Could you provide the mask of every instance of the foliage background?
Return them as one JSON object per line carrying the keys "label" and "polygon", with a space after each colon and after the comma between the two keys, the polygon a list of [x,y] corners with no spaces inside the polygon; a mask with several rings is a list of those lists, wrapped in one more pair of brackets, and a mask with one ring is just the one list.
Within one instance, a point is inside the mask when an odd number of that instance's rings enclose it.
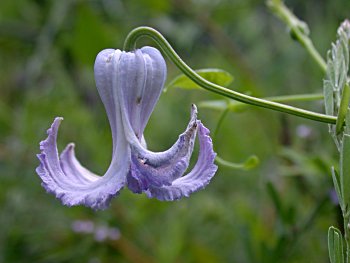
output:
{"label": "foliage background", "polygon": [[[121,48],[125,37],[130,30],[139,25],[153,26],[163,33],[182,57],[194,68],[217,67],[231,72],[236,78],[230,88],[260,96],[321,92],[323,74],[302,47],[291,39],[283,24],[271,14],[263,1],[245,0],[177,0],[167,1],[145,0],[50,0],[1,0],[0,5],[0,257],[0,262],[163,262],[328,262],[326,235],[329,225],[341,226],[339,209],[334,199],[330,175],[330,166],[336,164],[338,157],[325,125],[291,116],[255,108],[239,113],[229,113],[219,133],[214,139],[215,148],[219,155],[231,161],[241,162],[251,154],[258,155],[262,163],[251,171],[232,170],[222,167],[207,188],[187,199],[172,203],[159,202],[124,190],[112,203],[110,209],[97,213],[83,207],[65,208],[52,196],[45,193],[35,172],[38,163],[35,154],[39,152],[38,143],[46,136],[45,132],[55,116],[64,116],[59,137],[60,150],[70,141],[76,142],[78,158],[90,169],[101,174],[108,165],[111,153],[111,138],[108,122],[94,84],[93,65],[96,54],[104,48]],[[205,91],[173,89],[162,95],[146,130],[146,136],[150,149],[161,150],[170,146],[187,124],[191,103],[220,98]],[[331,42],[335,40],[336,27],[349,15],[350,1],[310,1],[292,0],[285,2],[298,16],[309,24],[314,43],[324,57]],[[206,109],[199,109],[200,118],[213,132],[221,113]],[[323,112],[322,102],[296,104],[301,107]],[[179,72],[168,60],[169,81]],[[142,44],[154,44],[145,40]]]}

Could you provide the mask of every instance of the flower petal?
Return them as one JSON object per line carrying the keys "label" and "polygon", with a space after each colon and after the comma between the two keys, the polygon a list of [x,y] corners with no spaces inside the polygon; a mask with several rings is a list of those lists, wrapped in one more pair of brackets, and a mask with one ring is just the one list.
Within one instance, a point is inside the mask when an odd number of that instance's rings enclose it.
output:
{"label": "flower petal", "polygon": [[63,172],[70,177],[72,182],[83,184],[87,184],[95,181],[99,179],[101,177],[91,172],[81,165],[77,158],[76,158],[74,149],[75,147],[74,143],[71,143],[67,145],[67,146],[61,154],[60,157],[60,164]]}
{"label": "flower petal", "polygon": [[174,180],[182,176],[188,167],[194,144],[197,128],[197,120],[196,118],[197,114],[196,107],[193,105],[190,121],[185,132],[181,134],[175,144],[167,151],[155,153],[144,148],[134,140],[129,142],[131,145],[131,168],[128,174],[127,179],[128,188],[135,193],[140,193],[147,190],[151,186],[160,187],[166,185],[171,185]]}
{"label": "flower petal", "polygon": [[150,186],[148,191],[145,193],[151,198],[156,198],[163,201],[171,201],[179,199],[185,196],[188,197],[192,193],[204,188],[210,181],[216,172],[218,167],[214,163],[214,161],[216,154],[213,150],[213,147],[211,139],[209,136],[209,130],[198,120],[198,135],[200,146],[200,150],[198,160],[192,171],[188,174],[173,181],[170,186],[166,186],[158,187]]}
{"label": "flower petal", "polygon": [[116,84],[116,80],[117,66],[119,62],[120,57],[123,53],[119,50],[109,49],[105,49],[100,52],[97,56],[95,62],[94,68],[95,80],[98,91],[107,113],[108,118],[111,128],[113,140],[113,154],[116,147],[117,124],[117,120],[119,112],[120,112],[118,99],[114,94],[114,88]]}
{"label": "flower petal", "polygon": [[146,125],[164,86],[166,75],[166,64],[161,54],[157,49],[150,47],[145,47],[134,52],[125,52],[121,55],[118,67],[118,87],[116,96],[121,97],[122,106],[125,111],[131,126],[138,140],[140,140]]}
{"label": "flower petal", "polygon": [[152,113],[157,102],[158,101],[165,84],[167,71],[166,64],[161,54],[157,49],[150,47],[142,47],[141,50],[146,64],[146,68],[147,76],[144,90],[141,103],[140,112],[139,122],[140,124],[138,132],[142,135],[151,114]]}
{"label": "flower petal", "polygon": [[61,161],[59,160],[56,142],[58,129],[62,118],[56,118],[48,132],[48,138],[40,143],[41,152],[38,156],[41,165],[35,170],[43,181],[42,185],[48,192],[53,194],[62,201],[62,203],[68,206],[79,205],[84,205],[96,209],[103,209],[107,207],[111,198],[118,194],[119,190],[124,186],[127,172],[129,168],[129,155],[125,153],[129,153],[128,145],[126,141],[118,140],[118,149],[124,153],[117,159],[113,158],[110,166],[103,178],[92,173],[82,166],[76,159],[73,152],[72,144],[71,143],[61,155]]}
{"label": "flower petal", "polygon": [[75,157],[73,144],[69,144],[59,158],[56,143],[58,128],[62,118],[56,118],[49,131],[48,129],[48,138],[40,143],[41,154],[38,157],[41,163],[37,170],[37,172],[43,181],[42,185],[48,192],[52,193],[61,200],[63,204],[70,206],[81,204],[96,209],[103,209],[107,207],[111,198],[116,195],[125,184],[126,176],[129,169],[130,157],[130,149],[125,137],[121,117],[119,101],[114,92],[117,78],[116,74],[120,56],[122,52],[118,50],[107,49],[100,52],[96,58],[94,70],[97,88],[106,110],[112,131],[113,143],[113,151],[111,163],[105,175],[101,177],[92,173],[82,166]]}

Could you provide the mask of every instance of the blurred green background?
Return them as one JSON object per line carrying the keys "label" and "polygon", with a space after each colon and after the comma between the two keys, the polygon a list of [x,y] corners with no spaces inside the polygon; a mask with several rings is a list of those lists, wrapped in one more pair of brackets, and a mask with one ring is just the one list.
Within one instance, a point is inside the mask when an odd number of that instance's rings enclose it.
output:
{"label": "blurred green background", "polygon": [[[326,231],[331,224],[341,228],[339,209],[334,198],[329,166],[336,164],[338,157],[326,125],[299,118],[252,107],[241,113],[229,113],[214,141],[215,149],[222,158],[239,163],[252,154],[259,156],[261,165],[250,171],[234,170],[222,167],[206,189],[194,194],[190,198],[170,203],[152,200],[124,189],[108,210],[95,212],[83,207],[64,208],[52,195],[46,194],[35,171],[38,161],[35,154],[39,152],[39,142],[46,137],[46,131],[56,115],[64,117],[58,140],[61,151],[68,142],[75,141],[78,159],[92,171],[103,174],[109,163],[111,154],[111,136],[105,112],[96,90],[93,75],[93,63],[98,51],[107,48],[121,48],[128,32],[136,26],[145,25],[154,27],[163,33],[184,60],[195,69],[209,67],[222,68],[233,74],[236,80],[229,88],[258,96],[321,92],[323,73],[300,45],[292,40],[285,27],[268,9],[263,1],[249,0],[176,0],[168,1],[146,0],[0,0],[0,262],[85,262],[89,263],[122,262],[132,263],[243,262],[328,262]],[[146,137],[150,150],[164,150],[170,146],[187,125],[191,103],[221,98],[206,91],[173,89],[162,95],[146,129]],[[350,1],[293,0],[285,2],[298,16],[309,24],[315,45],[324,57],[335,37],[337,26],[349,15]],[[199,108],[199,117],[207,127],[214,131],[221,113],[216,111]],[[293,104],[323,113],[322,102]],[[168,61],[168,82],[180,72]],[[139,44],[154,44],[144,39]]]}

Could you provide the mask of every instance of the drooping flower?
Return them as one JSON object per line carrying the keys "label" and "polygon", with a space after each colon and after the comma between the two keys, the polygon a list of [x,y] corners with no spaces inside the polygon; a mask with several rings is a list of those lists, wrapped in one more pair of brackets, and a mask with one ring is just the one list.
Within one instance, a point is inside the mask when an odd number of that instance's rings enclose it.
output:
{"label": "drooping flower", "polygon": [[[58,129],[63,118],[57,116],[48,132],[48,137],[40,143],[41,153],[37,155],[41,163],[36,170],[42,181],[42,185],[48,192],[54,194],[66,206],[83,205],[96,209],[103,209],[107,207],[112,197],[116,196],[125,185],[134,193],[146,193],[148,197],[170,201],[179,199],[203,188],[207,185],[216,172],[217,167],[214,163],[215,155],[208,129],[197,118],[197,108],[192,104],[191,119],[186,129],[171,148],[163,152],[152,152],[147,149],[143,133],[150,116],[162,91],[166,77],[166,64],[159,51],[151,47],[144,47],[133,52],[124,52],[119,50],[107,49],[100,52],[97,56],[94,68],[96,84],[98,91],[106,110],[111,129],[113,142],[112,159],[109,167],[103,177],[94,174],[81,165],[75,156],[73,143],[68,144],[59,157],[56,142]],[[193,150],[195,138],[197,133],[200,147],[198,159],[191,172],[184,176]]]}

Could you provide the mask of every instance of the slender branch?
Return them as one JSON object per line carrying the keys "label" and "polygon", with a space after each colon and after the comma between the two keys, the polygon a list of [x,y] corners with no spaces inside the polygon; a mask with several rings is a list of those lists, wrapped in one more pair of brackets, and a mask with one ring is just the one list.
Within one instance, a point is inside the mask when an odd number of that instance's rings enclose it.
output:
{"label": "slender branch", "polygon": [[138,27],[131,31],[128,35],[124,43],[124,50],[134,50],[136,43],[139,38],[146,36],[154,40],[169,58],[184,74],[201,87],[207,90],[229,98],[234,99],[249,104],[282,112],[317,121],[326,123],[335,124],[336,122],[336,117],[318,113],[270,101],[243,94],[223,87],[210,82],[200,76],[185,63],[174,50],[164,37],[159,32],[152,28],[148,27]]}
{"label": "slender branch", "polygon": [[[324,97],[323,93],[316,93],[314,94],[306,94],[286,95],[280,96],[266,97],[262,98],[269,101],[278,102],[292,102],[305,101],[309,101],[322,100]],[[242,102],[233,101],[229,101],[228,106],[228,108],[233,110],[238,107],[241,111],[246,105],[248,107],[249,105],[241,103]]]}
{"label": "slender branch", "polygon": [[[197,106],[201,107],[202,108],[207,108],[214,109],[222,111],[225,110],[229,110],[237,112],[237,111],[241,111],[247,108],[251,105],[236,101],[232,100],[223,99],[221,100],[215,100],[203,101],[199,102]],[[321,100],[325,99],[323,93],[315,93],[311,94],[302,94],[288,95],[268,97],[261,98],[269,101],[280,102],[298,102],[312,101]]]}
{"label": "slender branch", "polygon": [[308,52],[314,60],[325,74],[327,67],[326,63],[314,46],[311,40],[308,35],[309,31],[307,24],[296,17],[281,0],[270,0],[266,3],[272,11],[289,27],[292,37],[300,43]]}
{"label": "slender branch", "polygon": [[279,96],[267,97],[264,99],[278,102],[279,102],[306,101],[323,100],[324,96],[323,93],[314,93],[310,94],[303,94],[287,95]]}
{"label": "slender branch", "polygon": [[240,163],[235,163],[227,161],[223,159],[217,155],[215,158],[216,163],[222,166],[233,169],[248,170],[252,169],[253,168],[259,164],[259,160],[257,156],[253,155],[247,158],[244,162]]}

